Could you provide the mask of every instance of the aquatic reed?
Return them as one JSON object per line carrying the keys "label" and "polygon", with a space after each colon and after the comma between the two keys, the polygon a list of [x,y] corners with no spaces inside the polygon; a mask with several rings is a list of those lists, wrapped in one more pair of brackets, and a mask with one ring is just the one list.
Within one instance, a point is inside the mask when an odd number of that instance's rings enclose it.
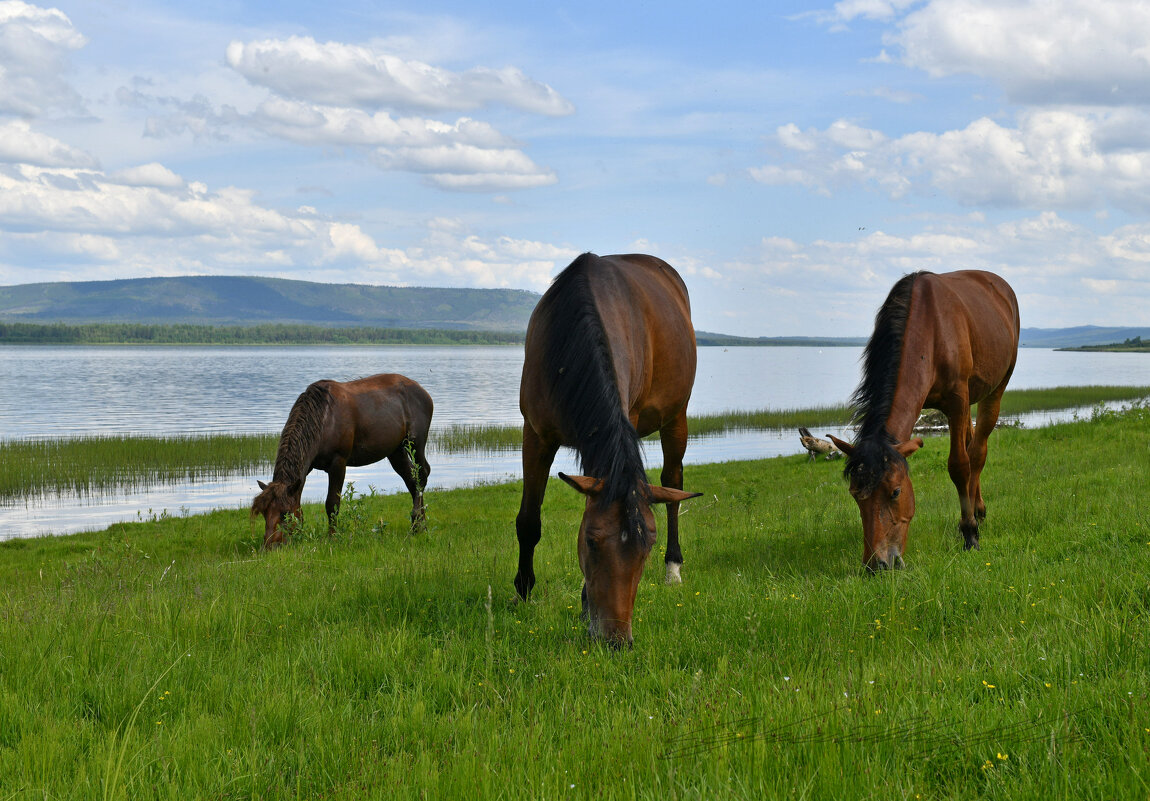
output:
{"label": "aquatic reed", "polygon": [[[274,460],[279,433],[158,436],[92,436],[57,438],[0,439],[0,499],[28,497],[51,492],[89,493],[115,488],[134,488],[166,482],[209,479],[242,473],[266,471]],[[792,429],[798,426],[840,426],[849,423],[850,409],[845,406],[825,406],[802,409],[742,411],[734,410],[688,418],[691,437],[706,437],[733,431]],[[1005,393],[1002,404],[1002,419],[1027,412],[1091,407],[1097,403],[1136,400],[1150,395],[1150,387],[1092,386],[1015,390]],[[522,434],[521,425],[455,424],[432,428],[430,440],[438,450],[455,453],[519,450]]]}

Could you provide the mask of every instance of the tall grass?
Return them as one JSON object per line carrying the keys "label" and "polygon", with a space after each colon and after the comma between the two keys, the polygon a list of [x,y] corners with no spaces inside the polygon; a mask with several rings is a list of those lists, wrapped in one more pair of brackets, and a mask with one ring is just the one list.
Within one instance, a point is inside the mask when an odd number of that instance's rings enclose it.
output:
{"label": "tall grass", "polygon": [[1133,401],[1150,396],[1150,387],[1142,386],[1126,386],[1100,385],[1098,386],[1066,386],[1047,388],[1008,390],[1004,393],[1000,410],[1000,415],[1015,415],[1029,412],[1048,411],[1088,407],[1099,403]]}
{"label": "tall grass", "polygon": [[104,436],[99,435],[65,438],[37,438],[0,440],[0,497],[24,496],[63,491],[83,494],[121,487],[143,487],[163,482],[207,479],[246,471],[271,462],[279,439],[277,434],[248,435]]}
{"label": "tall grass", "polygon": [[[91,436],[71,438],[0,439],[0,498],[22,498],[54,492],[86,493],[212,478],[267,469],[274,459],[278,437],[277,433],[168,436]],[[793,429],[799,426],[847,425],[852,411],[847,406],[824,406],[801,409],[742,411],[734,410],[688,418],[691,437],[703,437],[735,431]],[[1009,391],[1003,396],[1002,413],[1004,418],[1026,412],[1088,407],[1102,402],[1135,400],[1150,395],[1150,387],[1096,386]],[[521,446],[522,430],[520,425],[456,424],[432,429],[431,442],[445,452],[516,451]]]}
{"label": "tall grass", "polygon": [[683,505],[684,585],[664,587],[658,551],[651,558],[637,595],[634,650],[614,653],[587,639],[578,617],[581,578],[574,550],[583,499],[552,481],[535,566],[540,581],[530,603],[514,602],[516,483],[433,494],[427,532],[409,535],[407,494],[347,498],[336,536],[329,540],[319,505],[305,507],[304,526],[284,549],[263,553],[258,530],[242,510],[114,526],[104,532],[0,543],[0,798],[660,798],[788,798],[1073,799],[1145,798],[1150,790],[1150,484],[1150,411],[1137,408],[1037,430],[1003,430],[994,435],[982,487],[990,509],[979,552],[962,551],[944,438],[933,438],[910,460],[919,508],[910,533],[905,571],[868,578],[860,568],[861,524],[837,466],[795,457],[687,468],[687,487],[705,495]]}

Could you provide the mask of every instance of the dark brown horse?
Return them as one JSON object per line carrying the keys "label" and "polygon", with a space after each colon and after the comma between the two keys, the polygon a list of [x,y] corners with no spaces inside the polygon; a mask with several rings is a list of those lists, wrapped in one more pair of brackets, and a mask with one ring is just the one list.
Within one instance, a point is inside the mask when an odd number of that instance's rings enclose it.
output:
{"label": "dark brown horse", "polygon": [[[1018,305],[1012,288],[998,275],[981,271],[961,271],[944,274],[921,272],[906,275],[896,283],[876,316],[875,329],[865,349],[863,378],[852,400],[859,429],[853,445],[831,437],[848,458],[844,472],[862,516],[864,538],[863,563],[872,571],[902,566],[908,528],[916,508],[906,458],[922,446],[922,439],[910,439],[914,424],[923,407],[937,409],[947,416],[950,432],[949,474],[957,489],[961,511],[960,528],[967,549],[979,547],[978,524],[987,515],[979,480],[987,457],[987,441],[997,422],[1001,398],[1016,363],[1020,327]],[[977,423],[972,429],[971,406],[978,403]]]}
{"label": "dark brown horse", "polygon": [[[252,503],[251,512],[265,517],[265,548],[283,542],[282,517],[299,513],[305,478],[313,468],[327,471],[329,479],[325,506],[329,523],[329,532],[333,531],[341,497],[346,468],[372,464],[386,457],[404,482],[414,502],[411,516],[413,528],[423,521],[425,513],[422,492],[430,472],[425,450],[433,409],[432,397],[416,382],[399,374],[381,374],[346,382],[323,380],[311,384],[295,401],[281,435],[271,483],[257,482],[262,490]],[[414,465],[408,452],[409,443],[415,455]]]}
{"label": "dark brown horse", "polygon": [[[592,635],[602,635],[615,645],[632,642],[631,620],[640,574],[656,538],[651,503],[668,504],[667,581],[678,581],[682,558],[678,538],[679,501],[698,495],[683,492],[682,460],[687,442],[686,410],[696,371],[696,347],[686,286],[676,271],[660,259],[645,255],[597,256],[589,253],[579,256],[554,281],[535,308],[528,325],[519,404],[524,418],[522,458],[525,481],[516,525],[520,559],[514,586],[524,599],[534,587],[533,553],[541,535],[540,513],[550,467],[561,444],[576,449],[584,476],[559,476],[587,498],[578,537],[579,562],[584,575],[583,608]],[[664,460],[660,487],[648,484],[638,438],[659,431]]]}

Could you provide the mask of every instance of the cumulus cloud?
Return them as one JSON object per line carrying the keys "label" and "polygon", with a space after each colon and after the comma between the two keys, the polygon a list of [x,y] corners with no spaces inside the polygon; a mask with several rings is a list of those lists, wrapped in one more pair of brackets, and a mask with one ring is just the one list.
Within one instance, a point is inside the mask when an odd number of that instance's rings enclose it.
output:
{"label": "cumulus cloud", "polygon": [[[764,333],[762,308],[772,309],[768,333],[783,334],[806,330],[855,335],[869,334],[874,312],[896,280],[908,272],[923,269],[942,273],[960,269],[986,269],[1004,276],[1019,292],[1024,327],[1058,327],[1077,324],[1128,325],[1150,301],[1150,286],[1145,277],[1150,258],[1150,224],[1127,225],[1100,235],[1053,212],[1044,212],[990,224],[979,215],[957,218],[936,218],[904,232],[876,230],[856,239],[800,241],[778,236],[763,238],[752,254],[720,265],[722,290],[736,316],[729,325],[757,335]],[[778,298],[803,298],[804,302],[780,302]]]}
{"label": "cumulus cloud", "polygon": [[[342,148],[358,153],[382,170],[421,173],[430,184],[446,189],[464,191],[495,191],[546,186],[558,181],[554,171],[537,164],[522,150],[520,144],[487,123],[465,117],[450,123],[419,117],[394,117],[386,111],[370,113],[357,109],[321,105],[273,97],[267,99],[248,115],[230,109],[215,110],[208,105],[185,104],[170,116],[149,119],[148,134],[157,136],[191,131],[198,137],[223,138],[226,127],[239,126],[301,145]],[[123,99],[141,103],[142,95],[134,92]]]}
{"label": "cumulus cloud", "polygon": [[73,167],[92,168],[98,166],[97,160],[89,153],[72,147],[50,136],[34,131],[28,123],[20,120],[0,124],[0,163],[21,163],[44,167]]}
{"label": "cumulus cloud", "polygon": [[[902,62],[937,77],[963,73],[986,77],[1004,88],[1011,101],[1028,104],[1118,105],[1150,102],[1150,6],[1140,0],[1014,0],[934,0],[906,15],[885,41],[902,49]],[[872,5],[862,0],[856,0],[855,5]]]}
{"label": "cumulus cloud", "polygon": [[153,162],[148,164],[122,169],[107,176],[110,183],[118,183],[126,186],[174,189],[182,188],[185,184],[184,179],[161,164]]}
{"label": "cumulus cloud", "polygon": [[479,67],[457,73],[413,60],[406,60],[370,47],[336,42],[318,43],[312,37],[295,37],[247,42],[233,41],[227,49],[227,64],[253,83],[264,86],[285,97],[338,106],[373,109],[406,108],[428,111],[468,111],[492,105],[503,105],[538,114],[560,116],[572,113],[575,107],[551,87],[531,79],[512,66],[499,69]]}
{"label": "cumulus cloud", "polygon": [[[309,277],[328,281],[455,286],[494,286],[545,289],[551,276],[578,254],[573,248],[508,237],[483,238],[454,220],[431,220],[422,243],[410,248],[385,248],[357,224],[323,218],[308,206],[291,213],[260,206],[251,191],[230,187],[211,190],[201,182],[189,182],[159,163],[149,163],[106,174],[97,169],[12,165],[0,172],[0,216],[8,230],[0,242],[0,262],[38,264],[46,254],[54,254],[60,281],[99,277],[108,267],[126,268],[134,275],[247,272],[280,275],[286,270],[306,268]],[[43,266],[22,271],[0,266],[0,281],[7,283],[50,279]]]}
{"label": "cumulus cloud", "polygon": [[79,96],[66,80],[69,52],[83,47],[87,40],[73,27],[68,17],[58,9],[45,9],[16,0],[4,0],[0,5],[0,113],[31,117],[53,110],[75,113],[83,110],[83,104]]}
{"label": "cumulus cloud", "polygon": [[917,132],[893,139],[840,120],[823,131],[787,125],[778,130],[777,141],[790,156],[781,164],[770,164],[750,169],[752,178],[766,184],[798,183],[825,192],[853,182],[875,185],[897,198],[916,188],[942,191],[963,204],[1039,208],[1078,208],[1109,204],[1132,210],[1150,209],[1150,136],[1132,134],[1130,115],[1040,110],[1020,113],[1017,127],[1006,127],[988,118],[981,118],[962,129],[939,133]]}
{"label": "cumulus cloud", "polygon": [[158,138],[190,134],[197,139],[225,139],[237,130],[252,131],[293,143],[361,157],[383,170],[419,173],[428,184],[449,190],[490,192],[546,186],[559,180],[552,169],[536,164],[524,151],[524,146],[489,123],[467,115],[446,122],[409,112],[478,110],[496,103],[550,116],[572,112],[572,106],[549,87],[529,79],[515,68],[492,70],[480,67],[457,74],[368,47],[294,37],[286,40],[265,40],[249,43],[233,42],[227,50],[228,64],[254,84],[270,92],[251,110],[242,111],[230,105],[214,106],[207,97],[197,95],[190,100],[147,92],[141,87],[121,87],[116,95],[120,105],[157,111],[147,119],[145,135]]}

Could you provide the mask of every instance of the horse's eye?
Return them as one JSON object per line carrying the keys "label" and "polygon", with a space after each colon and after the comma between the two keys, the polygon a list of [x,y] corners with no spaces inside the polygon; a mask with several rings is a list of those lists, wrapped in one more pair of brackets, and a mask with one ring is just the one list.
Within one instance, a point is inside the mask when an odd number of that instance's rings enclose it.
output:
{"label": "horse's eye", "polygon": [[897,487],[899,488],[894,489],[890,496],[892,500],[896,499],[900,496],[901,492],[901,487]]}

